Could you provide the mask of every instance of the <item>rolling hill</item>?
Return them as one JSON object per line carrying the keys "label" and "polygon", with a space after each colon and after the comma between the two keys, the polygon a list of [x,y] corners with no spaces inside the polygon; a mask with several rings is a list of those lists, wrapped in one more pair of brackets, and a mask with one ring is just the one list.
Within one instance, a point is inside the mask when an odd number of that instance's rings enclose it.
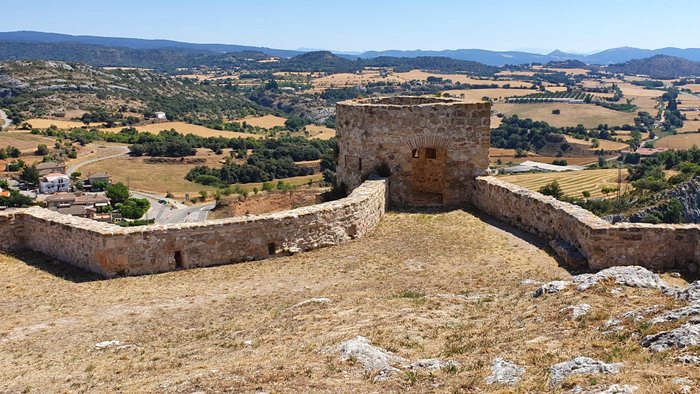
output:
{"label": "rolling hill", "polygon": [[647,75],[652,78],[667,79],[690,76],[700,76],[700,62],[687,60],[683,58],[663,55],[657,55],[650,58],[630,60],[624,63],[609,66],[609,69],[616,72],[622,72],[628,74],[636,74]]}

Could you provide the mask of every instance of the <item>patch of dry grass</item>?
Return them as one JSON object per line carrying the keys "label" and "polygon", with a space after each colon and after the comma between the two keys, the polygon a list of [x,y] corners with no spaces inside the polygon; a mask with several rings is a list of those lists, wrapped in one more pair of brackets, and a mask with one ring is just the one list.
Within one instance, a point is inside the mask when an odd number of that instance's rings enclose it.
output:
{"label": "patch of dry grass", "polygon": [[46,144],[51,150],[55,142],[54,139],[47,137],[35,135],[25,132],[20,133],[18,132],[9,133],[5,132],[0,132],[0,147],[4,148],[9,145],[13,146],[23,151],[36,150],[38,144]]}
{"label": "patch of dry grass", "polygon": [[[637,338],[627,335],[603,335],[597,330],[605,319],[642,306],[670,303],[656,290],[624,289],[620,295],[610,295],[611,285],[603,285],[585,292],[568,291],[535,299],[530,296],[535,287],[519,284],[525,277],[542,281],[567,278],[571,275],[539,246],[487,224],[469,213],[458,211],[447,213],[388,213],[374,232],[362,241],[264,261],[94,282],[60,264],[30,255],[20,259],[0,256],[0,316],[0,380],[5,391],[60,392],[93,391],[156,392],[228,391],[309,392],[450,392],[509,391],[484,384],[492,358],[501,356],[525,366],[526,373],[516,392],[548,392],[548,367],[580,355],[626,363],[620,374],[571,378],[562,386],[622,383],[640,385],[640,393],[670,392],[672,377],[700,378],[697,368],[673,365],[673,353],[657,356],[640,347]],[[397,372],[388,382],[374,383],[356,362],[341,362],[336,355],[318,351],[361,334],[374,343],[410,360],[435,357],[456,360],[462,365],[453,371],[419,372],[413,376]],[[591,314],[574,322],[561,308],[585,302],[593,306]],[[137,347],[119,350],[94,350],[95,343],[117,339]],[[331,302],[290,309],[286,308],[311,297],[329,297]],[[435,296],[439,294],[485,295],[481,301],[472,302]],[[409,292],[423,297],[396,297]],[[659,330],[644,328],[644,334]]]}

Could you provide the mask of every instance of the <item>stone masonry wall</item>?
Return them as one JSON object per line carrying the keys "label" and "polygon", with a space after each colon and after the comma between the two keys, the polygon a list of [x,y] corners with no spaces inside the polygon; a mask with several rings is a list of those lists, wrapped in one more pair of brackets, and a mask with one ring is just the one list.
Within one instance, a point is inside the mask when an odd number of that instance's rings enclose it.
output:
{"label": "stone masonry wall", "polygon": [[0,250],[10,251],[14,251],[21,248],[23,243],[23,235],[24,233],[22,216],[11,212],[0,212]]}
{"label": "stone masonry wall", "polygon": [[548,239],[561,239],[578,249],[588,261],[590,268],[599,269],[619,265],[639,265],[654,269],[668,269],[695,270],[700,262],[700,225],[692,225],[612,224],[596,216],[587,210],[491,177],[478,177],[472,205],[488,214],[514,226]]}
{"label": "stone masonry wall", "polygon": [[286,211],[253,216],[230,218],[193,223],[124,228],[118,226],[60,214],[41,208],[30,208],[0,215],[0,235],[11,234],[4,224],[12,221],[14,227],[23,229],[23,238],[9,237],[0,244],[3,250],[30,249],[105,276],[146,274],[170,271],[180,268],[201,267],[268,258],[274,255],[293,253],[336,244],[364,236],[377,225],[386,208],[386,180],[371,180],[365,182],[344,199]]}
{"label": "stone masonry wall", "polygon": [[[389,187],[390,203],[395,206],[417,205],[412,200],[414,192],[432,192],[440,199],[439,203],[450,206],[460,206],[470,203],[475,176],[486,174],[489,164],[490,102],[469,103],[460,100],[425,97],[403,97],[402,96],[343,101],[336,106],[336,131],[340,154],[338,158],[337,173],[338,181],[344,182],[350,190],[356,187],[382,163],[388,164],[391,171]],[[442,167],[439,185],[431,185],[436,190],[417,190],[411,188],[418,184],[429,185],[419,168],[419,161],[414,155],[414,151],[425,153],[425,148],[435,149],[438,153],[434,159],[422,157],[434,171]]]}

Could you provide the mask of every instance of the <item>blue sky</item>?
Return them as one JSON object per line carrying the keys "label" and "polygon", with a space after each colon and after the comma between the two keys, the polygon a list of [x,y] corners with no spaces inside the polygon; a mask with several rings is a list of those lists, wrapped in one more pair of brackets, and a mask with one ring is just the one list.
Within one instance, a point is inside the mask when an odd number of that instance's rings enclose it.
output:
{"label": "blue sky", "polygon": [[247,1],[171,0],[166,1],[132,0],[107,1],[85,0],[63,1],[1,0],[0,12],[8,16],[0,25],[2,31],[29,30],[74,34],[144,38],[160,38],[191,42],[251,45],[288,49],[307,48],[352,51],[394,49],[444,49],[479,48],[497,50],[525,50],[549,51],[555,49],[585,53],[614,47],[629,46],[654,49],[667,46],[700,47],[700,1],[592,0],[569,1],[537,0],[524,1],[510,0],[451,1],[441,0],[368,1],[364,0],[329,1],[311,0]]}

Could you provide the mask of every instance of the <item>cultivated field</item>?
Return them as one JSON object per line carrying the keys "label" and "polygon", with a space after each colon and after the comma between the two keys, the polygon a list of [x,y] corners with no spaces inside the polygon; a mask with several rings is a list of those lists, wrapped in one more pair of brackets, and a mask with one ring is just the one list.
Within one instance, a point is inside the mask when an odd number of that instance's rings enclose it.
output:
{"label": "cultivated field", "polygon": [[[216,137],[221,136],[229,138],[234,138],[239,137],[244,138],[251,137],[255,139],[265,137],[257,134],[216,130],[201,126],[179,121],[169,121],[165,122],[157,122],[134,126],[138,131],[156,133],[160,131],[174,129],[179,132],[185,134],[193,134],[204,137]],[[34,118],[26,121],[34,128],[44,129],[54,125],[60,129],[67,129],[84,127],[86,125],[81,122],[50,119],[42,119]],[[117,132],[125,127],[120,126],[112,128],[100,128],[100,130],[111,132]],[[93,123],[89,126],[100,126],[100,123]]]}
{"label": "cultivated field", "polygon": [[504,100],[508,97],[523,96],[535,93],[537,91],[530,89],[510,89],[498,88],[496,89],[471,89],[451,90],[444,92],[450,94],[451,96],[460,97],[462,94],[466,100],[475,101],[481,101],[483,97],[488,97],[492,99]]}
{"label": "cultivated field", "polygon": [[[499,177],[504,180],[526,188],[535,191],[546,184],[556,180],[560,185],[565,194],[572,197],[582,197],[582,191],[589,191],[592,197],[605,197],[601,190],[604,186],[609,187],[616,188],[618,179],[618,169],[599,169],[597,170],[569,171],[558,173],[532,173],[512,175],[506,175]],[[625,169],[622,172],[623,192],[627,184],[626,179],[627,173]],[[606,197],[613,197],[615,193],[611,193]],[[570,158],[565,158],[568,162]]]}
{"label": "cultivated field", "polygon": [[[178,132],[184,134],[192,134],[204,137],[248,138],[249,137],[258,139],[264,137],[264,135],[249,133],[216,130],[201,126],[179,121],[171,121],[167,122],[155,123],[137,126],[132,126],[141,132],[146,132],[157,133],[163,130],[167,130],[174,129]],[[115,132],[119,131],[124,127],[116,127],[114,128],[106,128],[101,130]]]}
{"label": "cultivated field", "polygon": [[[78,121],[72,121],[51,119],[47,119],[34,118],[25,121],[33,127],[41,129],[48,128],[53,125],[54,125],[60,129],[68,129],[84,127],[86,125],[82,122]],[[94,126],[99,126],[99,123],[95,124],[90,124]]]}
{"label": "cultivated field", "polygon": [[682,149],[688,149],[695,145],[696,146],[700,146],[700,133],[682,133],[661,138],[655,142],[654,146],[659,148]]}
{"label": "cultivated field", "polygon": [[568,142],[575,144],[586,145],[591,148],[591,154],[596,150],[602,149],[614,151],[618,150],[627,149],[630,147],[628,144],[603,139],[599,139],[599,148],[592,148],[592,141],[587,141],[575,138],[571,136],[566,135],[565,137]]}
{"label": "cultivated field", "polygon": [[310,138],[325,140],[335,137],[336,133],[335,130],[324,126],[312,125],[307,125],[306,128],[310,133]]}
{"label": "cultivated field", "polygon": [[[599,106],[584,104],[547,103],[527,104],[517,104],[495,103],[493,108],[496,113],[502,113],[508,115],[516,114],[521,118],[530,118],[537,120],[545,121],[556,127],[575,126],[580,123],[589,128],[597,127],[600,124],[607,124],[613,126],[627,124],[634,124],[633,120],[637,113],[630,113],[610,110]],[[552,114],[553,109],[559,109],[562,113],[558,115]]]}
{"label": "cultivated field", "polygon": [[[537,286],[521,284],[524,279],[543,282],[571,278],[571,273],[530,237],[499,229],[466,212],[455,211],[447,213],[388,213],[371,236],[339,246],[262,261],[102,281],[36,255],[0,256],[0,317],[0,380],[4,392],[280,392],[387,393],[410,392],[569,392],[576,384],[586,391],[615,383],[640,385],[639,394],[678,392],[674,378],[700,379],[697,367],[674,363],[675,350],[655,355],[639,345],[640,335],[654,334],[666,326],[648,328],[631,322],[629,331],[605,335],[598,330],[605,320],[656,303],[667,308],[677,304],[657,290],[628,288],[606,282],[581,293],[571,288],[539,299],[531,296]],[[357,359],[341,361],[335,346],[360,335],[410,361],[435,358],[459,362],[458,368],[410,373],[405,368],[390,375],[386,381],[372,382],[377,372],[365,372]],[[578,356],[625,364],[619,374],[582,375],[569,377],[558,389],[549,387],[549,367]],[[523,379],[515,388],[486,384],[491,362],[499,356],[525,367]],[[573,321],[565,307],[585,303],[593,306],[589,314]],[[96,349],[97,342],[121,341],[125,347]],[[662,275],[670,284],[685,284],[684,280]],[[298,303],[324,296],[328,302]]]}
{"label": "cultivated field", "polygon": [[244,118],[233,120],[233,121],[242,123],[244,121],[248,124],[252,126],[260,127],[269,129],[275,127],[275,126],[284,127],[285,125],[286,118],[281,117],[273,115],[258,116],[260,117],[253,116],[249,116]]}

